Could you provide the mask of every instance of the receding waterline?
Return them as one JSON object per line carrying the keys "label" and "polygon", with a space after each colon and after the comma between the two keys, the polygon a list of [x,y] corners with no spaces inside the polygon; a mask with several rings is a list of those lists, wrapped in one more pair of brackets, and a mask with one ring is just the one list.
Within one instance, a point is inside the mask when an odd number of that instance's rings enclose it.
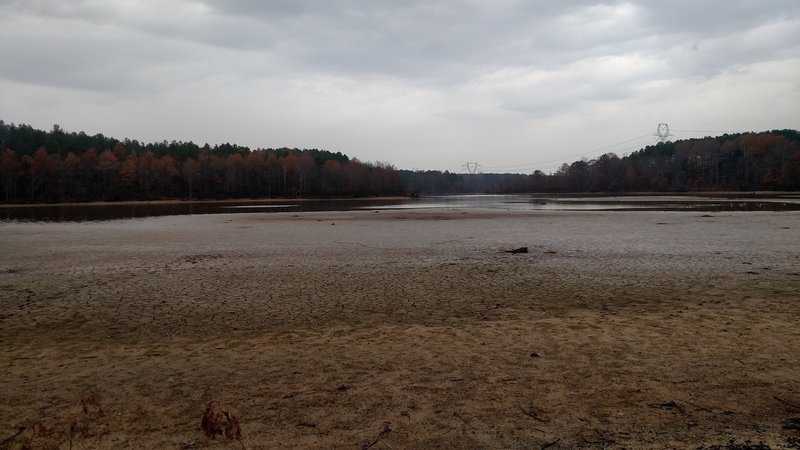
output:
{"label": "receding waterline", "polygon": [[219,207],[222,209],[263,209],[286,208],[295,208],[301,206],[297,204],[273,204],[263,205],[257,204],[255,205],[246,205],[224,206]]}
{"label": "receding waterline", "polygon": [[238,214],[245,213],[262,214],[333,211],[378,210],[396,211],[431,210],[456,210],[536,211],[673,211],[719,212],[726,211],[800,211],[800,198],[792,196],[761,198],[722,198],[695,196],[633,196],[611,197],[544,196],[519,194],[521,195],[458,195],[411,198],[376,199],[296,200],[292,203],[277,203],[273,200],[129,203],[30,205],[0,206],[0,221],[51,222],[68,222],[101,221],[174,215],[221,214]]}

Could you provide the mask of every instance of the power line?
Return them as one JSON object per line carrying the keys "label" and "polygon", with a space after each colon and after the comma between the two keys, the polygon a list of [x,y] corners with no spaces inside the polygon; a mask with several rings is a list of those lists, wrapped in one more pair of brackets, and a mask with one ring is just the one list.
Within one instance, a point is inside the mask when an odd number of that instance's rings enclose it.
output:
{"label": "power line", "polygon": [[613,144],[612,144],[579,154],[563,156],[556,159],[541,161],[534,163],[518,165],[485,167],[485,169],[503,169],[520,168],[543,165],[552,162],[561,161],[572,158],[584,156],[601,151],[609,149],[613,147],[638,140],[647,137],[652,137],[651,132],[643,135],[623,141]]}
{"label": "power line", "polygon": [[[621,149],[619,149],[620,155],[618,156],[624,156],[625,152],[641,149],[641,145],[634,145],[636,146],[632,146]],[[543,171],[547,170],[548,169],[558,169],[563,165],[561,164],[557,164],[557,165],[541,167],[539,169]]]}
{"label": "power line", "polygon": [[730,133],[734,133],[736,132],[721,130],[688,130],[676,129],[672,129],[672,131],[679,132],[700,133],[724,133],[722,134]]}
{"label": "power line", "polygon": [[[536,167],[540,167],[545,164],[570,160],[576,158],[585,156],[602,151],[607,150],[620,145],[636,141],[647,137],[651,138],[656,135],[656,142],[668,142],[669,138],[673,136],[672,131],[684,133],[717,133],[726,134],[735,132],[727,130],[698,130],[670,129],[667,123],[659,123],[655,135],[649,133],[633,138],[585,152],[577,154],[563,156],[555,159],[541,161],[533,163],[516,165],[483,167],[487,170],[497,170],[520,169]],[[617,150],[617,152],[623,152],[640,148],[640,144],[635,146]],[[545,169],[550,168],[558,168],[561,164],[554,166],[545,166]],[[462,167],[470,171],[469,163]]]}

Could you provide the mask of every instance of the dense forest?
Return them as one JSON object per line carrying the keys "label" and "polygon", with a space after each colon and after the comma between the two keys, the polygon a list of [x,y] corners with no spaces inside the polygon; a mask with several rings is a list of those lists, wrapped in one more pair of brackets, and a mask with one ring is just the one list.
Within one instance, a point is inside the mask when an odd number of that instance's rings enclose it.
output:
{"label": "dense forest", "polygon": [[377,196],[402,194],[403,188],[397,170],[386,164],[361,162],[342,154],[323,150],[275,149],[251,149],[233,144],[199,146],[191,142],[161,142],[144,144],[134,140],[119,140],[98,134],[90,137],[84,133],[66,132],[57,126],[47,132],[24,125],[6,124],[0,120],[0,147],[5,149],[0,157],[0,180],[4,202],[31,202],[143,200],[173,198],[206,199],[255,197],[270,197]]}
{"label": "dense forest", "polygon": [[285,197],[341,197],[395,195],[424,195],[452,193],[599,192],[665,192],[729,190],[800,190],[800,134],[795,130],[734,134],[650,145],[623,158],[609,152],[595,159],[575,161],[550,174],[537,171],[531,174],[459,174],[450,172],[397,170],[388,164],[360,162],[341,153],[314,149],[252,149],[228,143],[214,146],[174,141],[149,143],[64,131],[57,125],[50,131],[37,130],[28,125],[0,122],[0,183],[3,202],[36,202],[144,200],[173,198],[198,199]]}

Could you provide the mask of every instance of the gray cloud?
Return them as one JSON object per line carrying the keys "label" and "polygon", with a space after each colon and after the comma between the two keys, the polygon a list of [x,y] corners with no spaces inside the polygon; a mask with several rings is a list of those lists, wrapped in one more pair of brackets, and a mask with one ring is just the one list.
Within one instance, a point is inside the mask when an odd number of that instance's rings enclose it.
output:
{"label": "gray cloud", "polygon": [[[555,67],[598,56],[645,52],[671,59],[676,47],[719,50],[720,40],[741,41],[740,37],[772,25],[787,24],[788,35],[750,48],[733,45],[698,64],[680,54],[674,60],[675,70],[708,75],[731,65],[769,59],[790,44],[796,48],[800,8],[796,1],[750,2],[610,2],[598,4],[590,1],[552,2],[488,2],[466,1],[355,2],[346,0],[325,1],[245,0],[166,3],[152,2],[140,7],[121,8],[112,3],[34,0],[8,3],[5,13],[47,18],[76,35],[83,26],[113,27],[152,38],[177,40],[253,53],[242,57],[258,57],[282,65],[287,72],[302,71],[347,74],[376,74],[448,83],[462,81],[493,68],[525,66]],[[184,56],[176,46],[146,47],[158,63],[158,52],[179,60]],[[81,41],[59,39],[48,43],[57,49],[86,48]],[[97,55],[105,44],[112,51],[111,42],[98,42],[88,50]],[[143,54],[134,61],[151,62]]]}
{"label": "gray cloud", "polygon": [[[800,4],[795,0],[744,1],[589,1],[457,0],[429,1],[279,0],[81,1],[43,0],[0,0],[4,25],[0,30],[0,86],[15,109],[0,108],[4,120],[15,121],[14,113],[34,118],[42,116],[21,97],[9,98],[22,86],[69,91],[75,114],[96,118],[107,105],[122,102],[160,105],[197,102],[197,98],[216,99],[198,104],[213,116],[217,110],[240,111],[241,122],[262,129],[250,139],[276,134],[295,140],[317,132],[319,147],[342,117],[369,124],[376,136],[393,132],[392,124],[430,131],[414,140],[414,146],[424,146],[424,138],[444,139],[437,129],[464,130],[494,137],[502,117],[505,136],[522,140],[530,137],[530,121],[599,119],[598,111],[615,110],[620,104],[637,112],[635,117],[651,117],[652,100],[664,95],[687,99],[699,95],[697,85],[711,92],[724,81],[729,88],[736,80],[753,87],[764,72],[752,68],[769,63],[776,73],[796,73],[800,48]],[[373,152],[372,145],[336,131],[337,141]],[[774,112],[776,125],[799,119],[797,111]],[[797,85],[780,80],[772,85],[791,90],[783,95],[798,97]],[[461,149],[481,146],[461,142],[457,131],[446,136]],[[289,120],[306,121],[300,131],[289,133]],[[191,137],[191,123],[179,125]],[[257,123],[246,113],[266,117]],[[213,120],[198,135],[206,136]],[[395,156],[400,150],[385,150]]]}
{"label": "gray cloud", "polygon": [[[370,70],[399,75],[437,75],[443,65],[455,64],[460,68],[536,64],[565,64],[581,58],[627,51],[666,52],[678,42],[689,40],[697,43],[704,40],[738,35],[774,22],[798,22],[800,7],[795,1],[761,2],[609,2],[599,4],[593,1],[547,2],[466,2],[462,1],[426,2],[354,2],[348,1],[262,2],[241,0],[230,2],[206,2],[210,10],[229,16],[245,17],[261,25],[275,27],[287,44],[285,58],[299,64],[346,72]],[[242,28],[242,35],[219,44],[226,45],[252,42],[245,37],[258,32]],[[772,45],[759,48],[760,54],[769,57],[772,51],[785,47],[786,42],[774,41]]]}

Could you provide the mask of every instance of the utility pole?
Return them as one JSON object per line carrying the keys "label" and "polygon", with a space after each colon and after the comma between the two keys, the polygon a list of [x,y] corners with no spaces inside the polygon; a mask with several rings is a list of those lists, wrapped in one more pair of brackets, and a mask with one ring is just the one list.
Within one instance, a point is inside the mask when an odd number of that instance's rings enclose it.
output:
{"label": "utility pole", "polygon": [[666,123],[659,123],[657,127],[656,133],[653,135],[657,137],[658,143],[662,143],[671,142],[669,138],[673,136],[670,132],[669,125]]}
{"label": "utility pole", "polygon": [[478,162],[469,162],[469,161],[465,163],[462,167],[468,174],[475,174],[480,173],[481,168]]}

